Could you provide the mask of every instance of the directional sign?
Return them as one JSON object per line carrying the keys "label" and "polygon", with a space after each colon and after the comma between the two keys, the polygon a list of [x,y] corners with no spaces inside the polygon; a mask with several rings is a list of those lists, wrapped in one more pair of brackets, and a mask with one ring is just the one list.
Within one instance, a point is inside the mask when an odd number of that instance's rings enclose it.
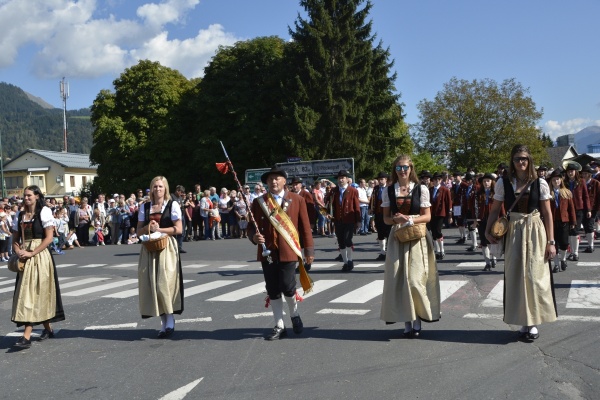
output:
{"label": "directional sign", "polygon": [[343,158],[341,159],[333,159],[288,163],[278,163],[276,165],[286,171],[289,177],[296,176],[306,178],[314,178],[326,176],[336,176],[340,170],[348,170],[354,179],[354,158]]}
{"label": "directional sign", "polygon": [[261,175],[270,170],[270,168],[261,168],[259,169],[249,169],[245,171],[245,184],[249,185],[259,183],[261,183]]}

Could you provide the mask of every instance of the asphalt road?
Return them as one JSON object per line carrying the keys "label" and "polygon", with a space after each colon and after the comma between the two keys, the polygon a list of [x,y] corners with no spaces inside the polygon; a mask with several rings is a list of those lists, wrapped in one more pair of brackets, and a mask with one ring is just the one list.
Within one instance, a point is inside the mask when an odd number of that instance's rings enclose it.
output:
{"label": "asphalt road", "polygon": [[379,319],[381,284],[383,277],[383,262],[375,262],[377,247],[374,235],[356,237],[355,267],[351,273],[341,273],[341,263],[332,260],[337,254],[335,239],[316,238],[317,256],[312,274],[316,290],[299,305],[305,328],[303,333],[273,343],[262,339],[274,324],[269,309],[264,308],[264,287],[259,264],[254,261],[256,248],[244,239],[184,243],[185,312],[177,319],[175,335],[169,340],[155,339],[160,319],[140,319],[137,301],[137,273],[138,245],[90,247],[55,256],[67,319],[55,325],[56,338],[34,343],[29,350],[15,351],[10,347],[21,335],[10,321],[14,275],[5,268],[0,268],[0,398],[123,399],[339,399],[549,399],[600,399],[600,249],[592,254],[580,253],[579,265],[571,261],[568,270],[554,275],[559,321],[540,326],[540,338],[532,344],[516,341],[516,328],[502,322],[502,296],[503,262],[492,272],[484,272],[481,253],[467,252],[465,245],[455,245],[457,230],[446,230],[446,258],[438,264],[442,290],[442,320],[424,325],[421,339],[401,339],[402,324],[386,325]]}

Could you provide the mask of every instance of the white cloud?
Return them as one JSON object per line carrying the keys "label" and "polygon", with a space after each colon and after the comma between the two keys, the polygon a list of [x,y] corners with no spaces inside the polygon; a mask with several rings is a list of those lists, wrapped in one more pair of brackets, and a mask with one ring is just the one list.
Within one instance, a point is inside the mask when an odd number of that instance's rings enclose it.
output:
{"label": "white cloud", "polygon": [[37,52],[33,58],[31,68],[39,78],[58,78],[65,76],[76,78],[90,78],[117,73],[141,59],[149,59],[178,70],[188,77],[202,76],[204,67],[220,45],[231,45],[238,40],[233,34],[225,32],[222,26],[215,24],[199,31],[195,37],[169,40],[169,34],[166,25],[182,22],[185,16],[199,4],[200,0],[164,0],[158,3],[147,3],[137,8],[137,19],[119,19],[112,15],[105,19],[93,18],[97,7],[96,0],[0,0],[0,68],[12,65],[22,47],[34,44]]}
{"label": "white cloud", "polygon": [[558,121],[550,120],[545,123],[542,128],[544,132],[550,136],[554,141],[558,137],[564,135],[570,134],[574,134],[585,128],[589,126],[600,126],[600,120],[595,120],[583,118],[578,118],[569,120],[565,121]]}

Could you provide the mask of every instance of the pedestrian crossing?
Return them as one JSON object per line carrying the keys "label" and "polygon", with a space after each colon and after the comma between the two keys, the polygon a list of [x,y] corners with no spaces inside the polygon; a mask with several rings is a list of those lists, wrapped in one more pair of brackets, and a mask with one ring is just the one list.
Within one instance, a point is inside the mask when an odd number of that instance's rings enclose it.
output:
{"label": "pedestrian crossing", "polygon": [[[233,303],[253,298],[257,301],[266,295],[265,285],[262,278],[251,277],[253,281],[236,279],[213,279],[203,282],[198,279],[184,279],[184,294],[186,298],[194,297],[204,301],[215,303]],[[350,275],[347,279],[315,279],[313,291],[302,296],[306,300],[318,295],[320,301],[333,305],[351,305],[358,306],[380,301],[384,283],[383,278],[368,281],[352,279]],[[96,299],[126,299],[138,296],[137,279],[131,278],[103,276],[91,277],[59,277],[61,293],[64,298],[90,297]],[[497,309],[503,307],[504,282],[500,276],[494,277],[499,280],[492,285],[479,287],[467,279],[440,279],[440,299],[442,304],[456,296],[459,302],[464,298],[479,299],[479,307]],[[600,280],[572,280],[561,292],[561,296],[557,296],[557,302],[567,309],[600,309]],[[0,277],[0,294],[5,294],[5,298],[11,297],[14,290],[14,279]]]}

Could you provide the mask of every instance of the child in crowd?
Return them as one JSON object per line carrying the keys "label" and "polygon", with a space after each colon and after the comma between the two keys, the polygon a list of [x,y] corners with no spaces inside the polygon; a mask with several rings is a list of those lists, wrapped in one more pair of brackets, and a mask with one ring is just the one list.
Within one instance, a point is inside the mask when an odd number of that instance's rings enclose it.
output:
{"label": "child in crowd", "polygon": [[220,239],[219,230],[219,224],[221,219],[218,208],[218,204],[216,200],[213,200],[211,209],[209,212],[209,221],[211,232],[211,240]]}
{"label": "child in crowd", "polygon": [[82,248],[79,243],[77,239],[77,236],[74,228],[70,228],[69,234],[66,239],[67,241],[66,248],[69,249],[73,249],[75,244],[78,248]]}
{"label": "child in crowd", "polygon": [[131,227],[130,230],[128,241],[127,243],[130,244],[135,244],[139,242],[139,238],[137,236],[135,227]]}
{"label": "child in crowd", "polygon": [[104,218],[101,214],[99,208],[94,209],[93,220],[94,229],[96,246],[105,245],[104,238],[103,228],[104,224]]}

